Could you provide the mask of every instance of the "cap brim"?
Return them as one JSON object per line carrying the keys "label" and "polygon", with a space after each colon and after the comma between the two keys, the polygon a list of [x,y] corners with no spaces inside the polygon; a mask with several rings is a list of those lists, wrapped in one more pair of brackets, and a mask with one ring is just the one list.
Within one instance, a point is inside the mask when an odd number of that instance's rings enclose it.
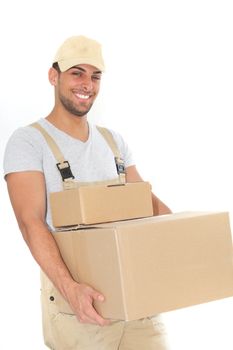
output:
{"label": "cap brim", "polygon": [[73,59],[65,60],[61,60],[57,62],[62,73],[73,67],[80,64],[87,64],[91,65],[95,67],[99,70],[103,72],[105,69],[104,64],[99,61],[87,58],[77,58],[79,59],[71,58]]}

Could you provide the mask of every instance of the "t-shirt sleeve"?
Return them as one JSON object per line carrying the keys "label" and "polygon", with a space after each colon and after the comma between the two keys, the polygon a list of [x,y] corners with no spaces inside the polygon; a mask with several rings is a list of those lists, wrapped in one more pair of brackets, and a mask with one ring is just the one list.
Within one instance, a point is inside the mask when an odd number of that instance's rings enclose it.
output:
{"label": "t-shirt sleeve", "polygon": [[28,171],[39,171],[43,172],[42,152],[36,138],[36,134],[31,127],[24,127],[16,130],[9,139],[5,149],[4,160],[3,164],[4,172],[4,176],[10,173]]}
{"label": "t-shirt sleeve", "polygon": [[125,167],[129,167],[130,166],[135,165],[135,164],[131,150],[127,143],[125,141],[121,134],[112,130],[110,130],[119,148],[120,153],[123,160],[124,160],[125,166]]}

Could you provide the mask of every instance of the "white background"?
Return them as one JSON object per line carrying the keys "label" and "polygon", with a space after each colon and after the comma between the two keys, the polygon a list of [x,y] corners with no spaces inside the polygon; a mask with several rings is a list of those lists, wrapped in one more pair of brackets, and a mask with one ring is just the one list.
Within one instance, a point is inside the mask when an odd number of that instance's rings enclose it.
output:
{"label": "white background", "polygon": [[[103,79],[101,93],[88,118],[92,121],[114,128],[126,138],[134,154],[137,166],[144,178],[152,183],[154,192],[171,207],[174,212],[186,210],[212,210],[229,211],[232,219],[233,178],[232,161],[233,138],[230,123],[232,118],[233,68],[232,36],[233,32],[233,13],[230,0],[188,0],[98,1],[59,0],[35,1],[30,0],[8,1],[0,5],[0,135],[0,156],[2,160],[5,144],[13,130],[47,115],[53,106],[53,92],[47,80],[47,71],[57,48],[66,37],[83,33],[102,42],[107,71]],[[40,320],[39,289],[39,270],[22,239],[17,227],[7,195],[5,183],[1,180],[1,200],[0,204],[1,220],[1,241],[0,256],[1,278],[0,317],[1,325],[0,348],[5,349],[44,350]],[[172,350],[233,350],[232,326],[233,322],[233,301],[227,299],[164,314]]]}

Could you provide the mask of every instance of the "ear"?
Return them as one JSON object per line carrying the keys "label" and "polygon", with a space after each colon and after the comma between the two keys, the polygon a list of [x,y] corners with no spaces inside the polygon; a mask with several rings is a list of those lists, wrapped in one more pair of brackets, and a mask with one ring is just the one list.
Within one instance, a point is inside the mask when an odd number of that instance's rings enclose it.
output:
{"label": "ear", "polygon": [[57,84],[59,74],[56,69],[55,70],[52,66],[49,70],[48,75],[49,80],[51,85],[56,86]]}

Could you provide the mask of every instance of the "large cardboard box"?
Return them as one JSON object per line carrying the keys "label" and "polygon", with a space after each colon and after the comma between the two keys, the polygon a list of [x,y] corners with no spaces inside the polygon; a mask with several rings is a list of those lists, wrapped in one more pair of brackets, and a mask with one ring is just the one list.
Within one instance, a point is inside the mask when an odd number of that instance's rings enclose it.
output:
{"label": "large cardboard box", "polygon": [[[96,302],[95,306],[99,313],[107,318],[131,320],[149,316],[159,313],[223,298],[233,296],[233,275],[232,242],[228,214],[224,213],[181,213],[100,225],[93,227],[71,231],[54,233],[54,237],[59,247],[64,260],[75,280],[89,284],[105,295],[106,299],[104,303]],[[70,312],[68,305],[58,293],[56,297],[62,312]]]}
{"label": "large cardboard box", "polygon": [[54,227],[58,227],[82,224],[91,224],[146,217],[153,215],[151,188],[150,184],[147,182],[137,182],[118,185],[97,185],[81,186],[77,188],[58,192],[51,193],[50,198],[53,223]]}

